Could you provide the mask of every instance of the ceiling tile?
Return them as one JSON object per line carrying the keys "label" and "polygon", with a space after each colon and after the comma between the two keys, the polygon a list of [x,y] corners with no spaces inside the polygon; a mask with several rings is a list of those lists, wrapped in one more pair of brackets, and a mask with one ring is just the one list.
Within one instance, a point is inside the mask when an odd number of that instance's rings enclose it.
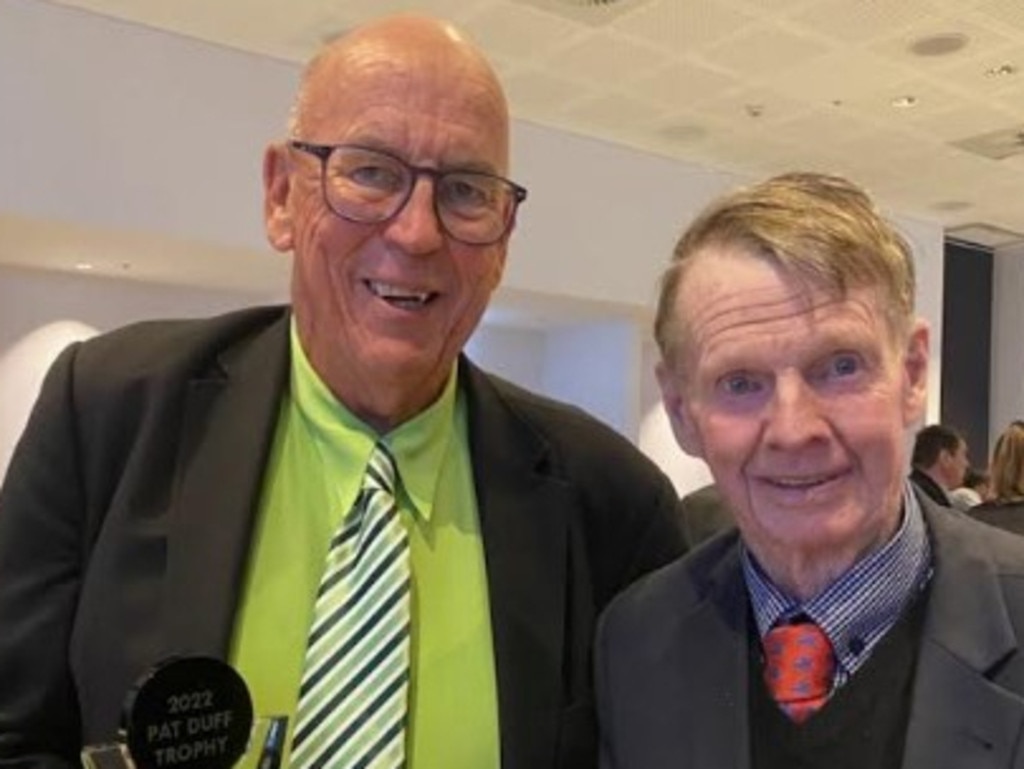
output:
{"label": "ceiling tile", "polygon": [[658,108],[625,95],[612,93],[590,98],[582,99],[574,103],[564,111],[565,116],[571,119],[575,125],[592,125],[600,128],[603,136],[611,129],[618,135],[624,130],[637,130],[647,134],[653,126],[658,126],[666,112],[664,108]]}
{"label": "ceiling tile", "polygon": [[711,99],[739,84],[735,78],[693,63],[676,63],[631,83],[629,89],[635,97],[669,106],[684,105]]}
{"label": "ceiling tile", "polygon": [[589,89],[573,81],[535,69],[522,69],[503,78],[503,84],[510,102],[512,111],[517,117],[541,116],[546,112],[560,109],[575,100],[595,96],[593,89]]}
{"label": "ceiling tile", "polygon": [[746,124],[750,121],[750,128],[761,131],[767,126],[774,127],[795,119],[811,111],[816,108],[801,100],[793,99],[767,86],[753,85],[745,85],[729,89],[721,93],[696,102],[696,106],[702,114],[724,121]]}
{"label": "ceiling tile", "polygon": [[824,106],[837,102],[841,104],[856,97],[876,92],[887,84],[905,80],[913,72],[904,67],[894,64],[855,47],[840,49],[776,73],[770,78],[761,78],[785,94]]}
{"label": "ceiling tile", "polygon": [[544,57],[576,35],[585,33],[585,28],[578,24],[551,14],[543,13],[531,7],[515,3],[499,3],[491,2],[482,6],[479,11],[467,20],[466,28],[471,37],[490,53],[498,53],[505,56],[529,61],[534,57]]}
{"label": "ceiling tile", "polygon": [[[845,101],[844,106],[849,112],[878,121],[887,121],[897,128],[919,124],[922,119],[946,111],[950,105],[955,105],[961,101],[961,96],[958,92],[945,87],[938,80],[916,77],[883,84],[874,92],[860,94]],[[904,107],[895,106],[893,100],[907,98],[915,100],[913,105]]]}
{"label": "ceiling tile", "polygon": [[908,115],[907,124],[917,131],[932,135],[946,142],[951,142],[1007,128],[1021,122],[1021,116],[1009,110],[990,107],[981,102],[958,100],[946,105],[944,109],[921,115]]}
{"label": "ceiling tile", "polygon": [[683,54],[694,48],[705,48],[733,35],[751,21],[752,17],[721,3],[697,2],[681,2],[677,0],[661,0],[657,2],[649,4],[616,21],[614,26],[617,31],[642,39],[649,43],[659,46],[674,54]]}
{"label": "ceiling tile", "polygon": [[979,20],[989,20],[996,29],[1004,32],[1012,30],[1019,34],[1024,34],[1024,4],[1019,0],[979,0],[973,5],[973,10]]}
{"label": "ceiling tile", "polygon": [[805,35],[799,35],[776,24],[758,24],[746,28],[724,42],[709,49],[706,53],[714,63],[738,75],[763,78],[786,68],[804,65],[830,50],[825,45]]}
{"label": "ceiling tile", "polygon": [[777,132],[803,144],[821,144],[836,145],[873,136],[877,133],[877,124],[855,115],[850,114],[845,108],[831,105],[825,105],[788,119],[781,120],[774,128]]}
{"label": "ceiling tile", "polygon": [[789,16],[790,20],[844,44],[863,43],[884,36],[892,35],[892,31],[912,26],[935,12],[932,0],[900,0],[896,2],[851,2],[847,0],[824,0],[814,3],[805,10]]}
{"label": "ceiling tile", "polygon": [[625,38],[603,31],[589,33],[581,39],[576,40],[566,48],[546,58],[546,64],[553,74],[574,79],[595,82],[614,88],[664,67],[668,62],[667,57],[649,47],[635,43]]}

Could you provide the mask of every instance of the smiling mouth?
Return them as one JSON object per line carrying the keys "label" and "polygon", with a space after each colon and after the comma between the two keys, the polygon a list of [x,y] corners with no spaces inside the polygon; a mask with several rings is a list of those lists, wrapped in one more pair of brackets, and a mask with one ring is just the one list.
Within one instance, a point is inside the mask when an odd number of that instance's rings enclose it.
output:
{"label": "smiling mouth", "polygon": [[765,477],[763,480],[768,484],[780,489],[787,490],[809,490],[823,485],[840,477],[843,473],[832,473],[810,476],[800,476],[788,477],[784,476],[772,477]]}
{"label": "smiling mouth", "polygon": [[393,306],[405,309],[416,309],[426,306],[439,295],[435,292],[423,292],[413,291],[379,281],[365,280],[365,284],[372,294]]}

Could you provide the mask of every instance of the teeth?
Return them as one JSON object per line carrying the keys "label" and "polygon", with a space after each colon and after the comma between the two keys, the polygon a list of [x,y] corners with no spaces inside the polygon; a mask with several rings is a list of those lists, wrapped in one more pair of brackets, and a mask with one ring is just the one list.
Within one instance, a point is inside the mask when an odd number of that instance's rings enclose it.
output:
{"label": "teeth", "polygon": [[387,301],[394,302],[416,303],[422,305],[426,303],[431,297],[431,293],[410,291],[397,286],[377,281],[368,281],[367,284],[372,292],[377,296]]}
{"label": "teeth", "polygon": [[824,475],[822,476],[799,478],[774,478],[773,483],[779,486],[796,488],[819,484],[829,479],[831,476]]}

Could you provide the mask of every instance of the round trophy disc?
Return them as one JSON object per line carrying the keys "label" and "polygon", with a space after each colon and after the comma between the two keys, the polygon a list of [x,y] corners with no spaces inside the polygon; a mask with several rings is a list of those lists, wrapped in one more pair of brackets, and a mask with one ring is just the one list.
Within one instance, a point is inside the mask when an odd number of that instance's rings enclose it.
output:
{"label": "round trophy disc", "polygon": [[143,676],[127,696],[122,719],[123,738],[137,769],[230,769],[246,751],[253,721],[253,704],[244,680],[229,664],[211,657],[183,656],[161,662]]}

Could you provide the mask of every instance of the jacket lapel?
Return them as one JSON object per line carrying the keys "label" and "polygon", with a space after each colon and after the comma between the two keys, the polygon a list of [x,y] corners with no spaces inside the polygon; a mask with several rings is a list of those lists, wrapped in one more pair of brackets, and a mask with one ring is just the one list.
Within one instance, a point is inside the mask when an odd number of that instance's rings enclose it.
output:
{"label": "jacket lapel", "polygon": [[282,390],[287,380],[289,317],[287,313],[252,339],[225,351],[211,368],[210,375],[189,382],[181,422],[181,448],[177,464],[176,495],[168,537],[166,624],[166,654],[201,653],[226,656],[255,513],[260,501],[263,473],[276,427]]}
{"label": "jacket lapel", "polygon": [[502,765],[506,769],[526,769],[554,765],[562,703],[564,638],[566,617],[568,524],[577,504],[569,486],[548,472],[549,450],[543,439],[509,408],[485,376],[464,359],[461,363],[469,411],[470,446],[488,577],[498,696]]}
{"label": "jacket lapel", "polygon": [[[689,731],[680,735],[677,755],[687,755],[688,759],[680,764],[700,769],[749,769],[748,646],[748,600],[738,560],[738,544],[716,565],[709,578],[708,597],[694,612],[680,620],[678,634],[679,642],[673,644],[681,673],[677,690],[669,706],[681,709],[676,723],[688,725]],[[694,704],[686,692],[702,692],[700,702]]]}
{"label": "jacket lapel", "polygon": [[934,549],[935,570],[915,679],[910,722],[904,754],[903,769],[932,769],[938,766],[963,766],[975,769],[1004,769],[1012,765],[1024,721],[1024,700],[990,680],[988,676],[998,664],[1017,651],[1017,642],[996,572],[978,530],[958,516],[938,510],[922,501]]}

